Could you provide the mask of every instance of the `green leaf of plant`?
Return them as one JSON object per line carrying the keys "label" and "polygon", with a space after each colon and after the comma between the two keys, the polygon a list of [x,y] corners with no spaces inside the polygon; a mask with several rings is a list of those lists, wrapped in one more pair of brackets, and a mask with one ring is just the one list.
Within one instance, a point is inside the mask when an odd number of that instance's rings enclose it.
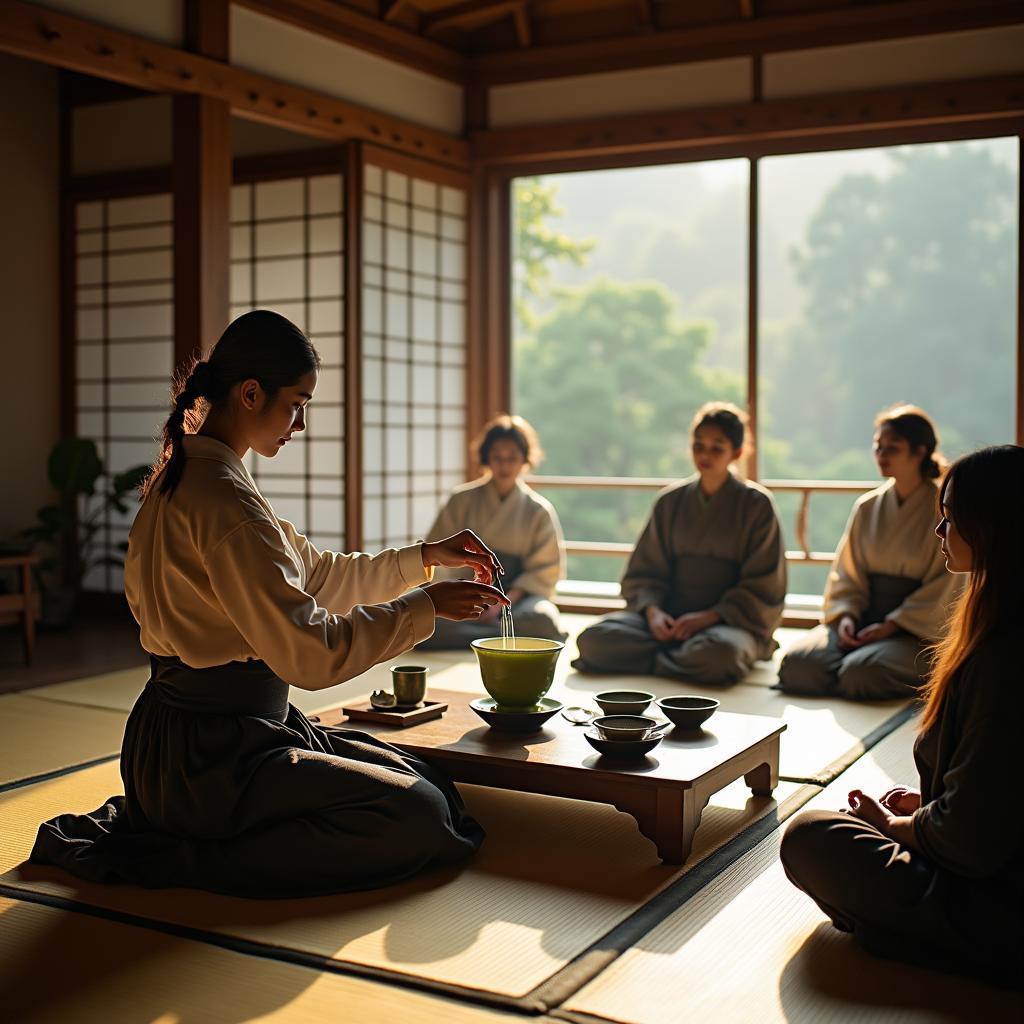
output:
{"label": "green leaf of plant", "polygon": [[95,442],[87,438],[64,438],[55,445],[50,454],[48,462],[48,475],[51,483],[66,500],[80,494],[92,494],[97,480],[104,469]]}

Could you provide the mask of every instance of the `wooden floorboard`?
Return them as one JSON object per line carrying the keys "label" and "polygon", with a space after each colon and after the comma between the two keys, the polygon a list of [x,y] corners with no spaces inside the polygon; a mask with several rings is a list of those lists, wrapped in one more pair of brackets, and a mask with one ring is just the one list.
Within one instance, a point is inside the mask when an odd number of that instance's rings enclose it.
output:
{"label": "wooden floorboard", "polygon": [[145,664],[146,657],[139,644],[138,627],[126,610],[122,613],[93,614],[83,611],[68,628],[60,630],[41,630],[37,636],[33,663],[28,667],[24,661],[19,624],[0,627],[0,693],[8,693],[129,668]]}

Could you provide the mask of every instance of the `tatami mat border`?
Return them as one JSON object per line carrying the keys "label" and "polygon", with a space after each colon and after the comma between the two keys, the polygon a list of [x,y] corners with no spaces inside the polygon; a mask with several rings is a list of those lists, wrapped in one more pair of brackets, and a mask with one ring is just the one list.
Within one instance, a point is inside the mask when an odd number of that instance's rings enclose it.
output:
{"label": "tatami mat border", "polygon": [[[809,785],[798,790],[773,812],[758,820],[596,941],[593,945],[526,995],[515,997],[348,962],[343,962],[270,943],[262,943],[102,907],[0,882],[0,896],[88,915],[206,943],[245,954],[453,997],[475,1004],[506,1009],[535,1017],[549,1012],[591,980],[632,945],[789,818],[821,790]],[[55,774],[69,774],[77,769],[71,768]]]}
{"label": "tatami mat border", "polygon": [[434,994],[441,994],[486,1007],[506,1009],[531,1016],[540,1016],[547,1009],[531,999],[532,993],[518,998],[348,962],[343,962],[268,943],[262,943],[105,908],[28,889],[10,886],[0,881],[0,896],[15,900],[86,915],[201,942],[242,954],[375,981]]}
{"label": "tatami mat border", "polygon": [[51,771],[40,773],[21,779],[14,780],[0,785],[0,793],[2,793],[58,778],[105,763],[120,759],[120,752],[108,754],[79,763],[65,766]]}
{"label": "tatami mat border", "polygon": [[784,781],[824,787],[831,783],[849,768],[875,745],[919,713],[921,705],[916,701],[903,707],[870,732],[840,758],[833,762],[811,777],[799,777],[779,774],[780,781]]}
{"label": "tatami mat border", "polygon": [[793,794],[773,812],[757,820],[676,881],[668,886],[522,999],[534,1001],[541,1013],[553,1013],[556,1008],[600,973],[665,919],[681,907],[715,878],[757,845],[821,792],[821,787],[808,783]]}

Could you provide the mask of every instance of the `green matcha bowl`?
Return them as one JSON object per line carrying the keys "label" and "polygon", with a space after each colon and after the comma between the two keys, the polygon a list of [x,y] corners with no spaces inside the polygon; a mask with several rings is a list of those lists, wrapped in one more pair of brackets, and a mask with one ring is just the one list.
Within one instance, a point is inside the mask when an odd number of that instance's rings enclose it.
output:
{"label": "green matcha bowl", "polygon": [[498,703],[498,710],[519,711],[533,708],[548,691],[552,684],[556,662],[564,646],[561,642],[541,638],[521,637],[506,639],[500,637],[474,640],[471,645],[477,657],[485,690]]}

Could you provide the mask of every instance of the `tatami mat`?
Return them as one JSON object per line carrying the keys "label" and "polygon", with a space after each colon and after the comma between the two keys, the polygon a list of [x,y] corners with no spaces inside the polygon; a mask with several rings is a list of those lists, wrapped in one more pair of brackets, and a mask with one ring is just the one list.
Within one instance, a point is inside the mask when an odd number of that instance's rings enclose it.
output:
{"label": "tatami mat", "polygon": [[[559,1016],[584,1015],[631,1024],[666,1024],[666,1005],[685,1007],[685,1018],[696,1020],[850,1024],[922,1024],[940,1021],[1019,1021],[1023,1004],[1011,995],[973,983],[870,957],[848,936],[835,930],[815,904],[787,881],[777,857],[781,828],[735,863],[565,1003]],[[911,752],[916,722],[907,723],[880,743],[806,807],[841,808],[851,787],[879,794],[895,783],[914,783],[916,777]]]}
{"label": "tatami mat", "polygon": [[120,749],[124,725],[124,715],[117,712],[39,700],[22,694],[0,695],[0,786],[51,773],[71,766],[90,762],[116,754]]}
{"label": "tatami mat", "polygon": [[433,994],[296,965],[259,958],[162,933],[46,906],[0,898],[0,990],[3,994],[3,1019],[20,1024],[138,1024],[146,1022],[227,1024],[255,1020],[277,1024],[384,1024],[400,1021],[404,1024],[499,1024],[524,1020],[520,1014],[467,1004]]}
{"label": "tatami mat", "polygon": [[[126,886],[90,886],[54,870],[19,865],[29,852],[39,821],[61,812],[91,810],[121,788],[116,765],[110,763],[0,795],[0,867],[13,869],[0,882],[4,886],[44,893],[117,912],[254,942],[310,962],[327,957],[351,969],[392,972],[466,990],[483,990],[504,997],[524,997],[679,877],[681,869],[660,864],[652,844],[640,835],[632,818],[607,806],[533,795],[464,787],[470,808],[490,834],[479,856],[461,869],[434,872],[388,890],[298,901],[248,901],[183,890],[148,891]],[[740,782],[719,794],[705,812],[687,870],[758,819],[773,820],[780,809],[774,801],[752,797]],[[776,793],[792,806],[807,797],[807,790],[784,782]]]}

